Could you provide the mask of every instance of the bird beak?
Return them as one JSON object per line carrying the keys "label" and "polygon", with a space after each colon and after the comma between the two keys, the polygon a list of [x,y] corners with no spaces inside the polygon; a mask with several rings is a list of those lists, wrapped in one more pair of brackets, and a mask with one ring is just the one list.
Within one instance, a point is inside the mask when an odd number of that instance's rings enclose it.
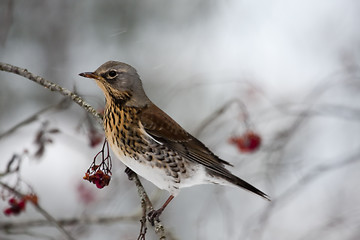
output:
{"label": "bird beak", "polygon": [[78,74],[83,77],[95,79],[100,80],[101,78],[102,77],[98,75],[94,72],[85,72]]}

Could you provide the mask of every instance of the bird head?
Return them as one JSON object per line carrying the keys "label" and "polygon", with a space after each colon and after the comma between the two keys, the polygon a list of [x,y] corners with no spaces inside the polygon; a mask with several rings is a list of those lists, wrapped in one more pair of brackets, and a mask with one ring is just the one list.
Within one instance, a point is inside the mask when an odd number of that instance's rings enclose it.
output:
{"label": "bird head", "polygon": [[102,65],[97,69],[93,72],[88,72],[80,73],[79,75],[87,78],[91,78],[95,80],[98,85],[103,91],[106,98],[107,102],[114,101],[114,102],[124,104],[128,106],[141,107],[145,106],[149,101],[143,89],[142,83],[140,78],[135,68],[125,63],[114,61],[108,61]]}

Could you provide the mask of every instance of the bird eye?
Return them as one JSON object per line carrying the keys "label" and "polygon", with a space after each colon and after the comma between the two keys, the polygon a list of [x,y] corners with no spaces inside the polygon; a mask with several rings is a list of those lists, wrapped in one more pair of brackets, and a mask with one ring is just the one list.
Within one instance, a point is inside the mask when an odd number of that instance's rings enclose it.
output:
{"label": "bird eye", "polygon": [[117,76],[117,72],[113,70],[111,70],[110,72],[109,70],[108,76],[112,78],[116,77]]}

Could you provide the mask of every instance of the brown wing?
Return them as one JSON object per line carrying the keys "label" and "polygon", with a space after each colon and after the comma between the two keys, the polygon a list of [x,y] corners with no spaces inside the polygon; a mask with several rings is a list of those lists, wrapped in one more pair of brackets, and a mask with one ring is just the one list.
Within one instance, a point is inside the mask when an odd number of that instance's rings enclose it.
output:
{"label": "brown wing", "polygon": [[185,158],[203,165],[212,170],[223,174],[227,174],[230,172],[224,168],[224,164],[231,165],[231,164],[221,159],[211,152],[205,145],[188,133],[177,123],[169,116],[152,103],[150,106],[142,111],[140,115],[140,120],[146,131],[149,134],[158,141],[170,148],[176,151]]}
{"label": "brown wing", "polygon": [[144,109],[140,114],[140,120],[146,131],[153,136],[159,138],[166,140],[177,142],[185,142],[191,140],[191,136],[177,123],[169,116],[156,106],[156,105],[152,104]]}

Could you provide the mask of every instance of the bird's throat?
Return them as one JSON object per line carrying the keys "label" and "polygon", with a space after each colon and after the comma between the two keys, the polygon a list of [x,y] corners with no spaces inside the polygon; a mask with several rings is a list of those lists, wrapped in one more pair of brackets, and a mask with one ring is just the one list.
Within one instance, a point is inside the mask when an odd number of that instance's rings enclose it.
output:
{"label": "bird's throat", "polygon": [[120,107],[121,106],[125,106],[125,105],[131,98],[131,94],[128,92],[110,91],[108,91],[106,95],[105,93],[107,104],[109,105],[114,104]]}

